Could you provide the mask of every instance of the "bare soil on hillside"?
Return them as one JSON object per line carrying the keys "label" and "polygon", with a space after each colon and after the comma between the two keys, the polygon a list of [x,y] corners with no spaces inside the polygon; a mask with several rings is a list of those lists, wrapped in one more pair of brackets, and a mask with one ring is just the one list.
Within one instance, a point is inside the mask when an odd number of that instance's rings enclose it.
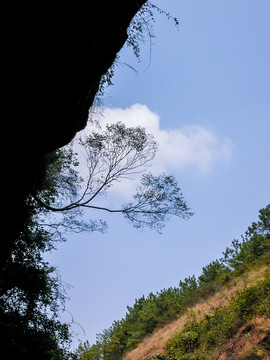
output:
{"label": "bare soil on hillside", "polygon": [[251,320],[235,334],[236,335],[222,347],[219,354],[216,358],[219,360],[229,360],[233,359],[244,360],[255,360],[257,359],[270,360],[270,319],[265,317],[260,317]]}

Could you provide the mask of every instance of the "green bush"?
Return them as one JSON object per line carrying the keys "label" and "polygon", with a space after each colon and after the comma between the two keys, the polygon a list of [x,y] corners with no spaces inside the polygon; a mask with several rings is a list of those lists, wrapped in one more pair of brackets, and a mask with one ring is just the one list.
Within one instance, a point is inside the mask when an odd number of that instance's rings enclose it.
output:
{"label": "green bush", "polygon": [[270,276],[268,273],[265,279],[254,286],[245,289],[238,293],[237,297],[234,301],[234,305],[238,312],[240,318],[243,322],[248,320],[256,314],[263,316],[270,316]]}
{"label": "green bush", "polygon": [[148,360],[166,360],[166,358],[164,354],[158,354],[156,355],[150,359]]}
{"label": "green bush", "polygon": [[198,347],[199,343],[199,335],[196,329],[188,330],[188,329],[183,331],[167,344],[166,349],[168,350],[166,351],[171,357],[176,355],[178,360],[179,356],[182,358],[183,356],[192,352]]}
{"label": "green bush", "polygon": [[198,279],[200,285],[203,284],[210,283],[214,281],[221,276],[221,275],[225,269],[225,265],[220,262],[219,260],[215,260],[203,268],[202,275],[200,275]]}
{"label": "green bush", "polygon": [[203,352],[211,350],[214,347],[221,347],[227,339],[232,337],[240,327],[244,325],[249,320],[255,316],[259,315],[264,316],[270,316],[270,276],[268,273],[264,279],[255,285],[238,292],[231,300],[227,306],[217,308],[212,314],[206,314],[203,320],[198,323],[194,322],[190,324],[179,334],[173,339],[168,342],[166,348],[166,359],[183,359],[204,359],[203,355],[193,354],[198,350]]}

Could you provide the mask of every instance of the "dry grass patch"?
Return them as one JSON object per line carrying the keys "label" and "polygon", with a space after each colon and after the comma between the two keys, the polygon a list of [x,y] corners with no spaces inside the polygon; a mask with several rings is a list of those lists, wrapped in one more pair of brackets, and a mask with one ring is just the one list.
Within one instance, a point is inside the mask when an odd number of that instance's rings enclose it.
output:
{"label": "dry grass patch", "polygon": [[226,343],[223,347],[218,357],[219,360],[229,360],[233,359],[244,360],[255,360],[257,359],[270,360],[270,319],[265,317],[259,317],[250,321],[237,332],[235,336]]}

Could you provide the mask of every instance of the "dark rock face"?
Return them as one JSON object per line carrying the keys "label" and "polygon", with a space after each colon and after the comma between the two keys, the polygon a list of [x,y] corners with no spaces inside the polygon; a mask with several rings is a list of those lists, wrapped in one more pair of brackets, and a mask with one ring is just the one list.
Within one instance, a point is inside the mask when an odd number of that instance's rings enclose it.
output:
{"label": "dark rock face", "polygon": [[100,79],[112,64],[117,53],[124,44],[127,38],[126,30],[133,17],[146,0],[96,0],[87,2],[71,2],[62,6],[47,2],[28,5],[23,3],[7,5],[2,13],[5,32],[2,44],[2,67],[4,102],[2,113],[2,181],[1,210],[2,229],[6,234],[6,239],[2,240],[1,250],[10,239],[17,235],[24,220],[25,214],[24,200],[38,180],[44,154],[65,145],[75,136],[76,132],[84,128],[88,117],[88,112],[97,91]]}

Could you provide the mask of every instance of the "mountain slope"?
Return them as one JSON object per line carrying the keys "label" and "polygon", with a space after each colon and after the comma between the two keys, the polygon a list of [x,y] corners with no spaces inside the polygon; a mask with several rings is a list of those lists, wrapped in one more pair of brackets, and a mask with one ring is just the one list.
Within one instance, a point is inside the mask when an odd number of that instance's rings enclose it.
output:
{"label": "mountain slope", "polygon": [[[227,304],[233,296],[244,288],[254,285],[259,281],[262,280],[269,271],[269,266],[264,264],[261,268],[251,270],[235,279],[225,288],[223,288],[210,298],[197,304],[191,308],[183,315],[169,324],[165,325],[163,328],[159,329],[149,336],[144,339],[135,349],[125,355],[123,359],[126,360],[140,360],[153,357],[154,356],[165,352],[166,345],[168,341],[178,335],[190,321],[201,321],[206,314],[212,314],[214,310]],[[270,332],[270,320],[267,328]]]}
{"label": "mountain slope", "polygon": [[[250,226],[240,240],[234,240],[231,246],[224,251],[221,258],[214,261],[204,267],[199,277],[191,276],[179,282],[179,286],[163,290],[155,294],[151,293],[136,300],[133,306],[128,306],[126,315],[122,320],[114,322],[110,328],[97,335],[96,344],[92,345],[86,342],[78,347],[77,352],[78,359],[83,360],[142,360],[146,359],[169,360],[199,360],[220,359],[233,349],[240,353],[230,358],[245,359],[267,359],[266,355],[269,351],[266,344],[269,343],[270,293],[270,204],[259,211],[259,220]],[[246,352],[242,357],[240,349]],[[243,345],[236,346],[237,342]],[[252,332],[246,330],[250,328]]]}

